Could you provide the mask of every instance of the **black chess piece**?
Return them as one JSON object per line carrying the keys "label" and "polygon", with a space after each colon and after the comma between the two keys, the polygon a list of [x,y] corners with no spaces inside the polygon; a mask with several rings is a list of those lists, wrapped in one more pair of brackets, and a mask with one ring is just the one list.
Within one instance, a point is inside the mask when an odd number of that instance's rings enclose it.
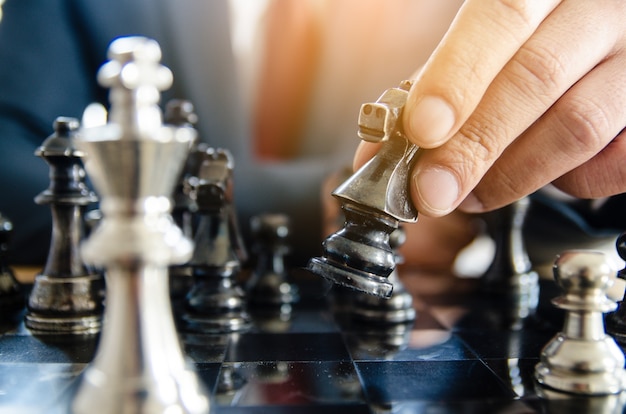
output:
{"label": "black chess piece", "polygon": [[15,277],[13,270],[9,264],[8,256],[11,234],[13,229],[13,225],[11,221],[0,213],[0,313],[4,319],[13,317],[24,308],[25,302],[24,292],[22,287]]}
{"label": "black chess piece", "polygon": [[[186,237],[193,238],[193,226],[191,208],[191,201],[184,190],[184,183],[186,178],[197,174],[198,162],[197,158],[198,153],[202,151],[198,147],[200,144],[197,138],[193,142],[182,172],[174,191],[174,204],[172,212],[172,216],[177,224],[182,230]],[[190,101],[178,99],[172,99],[166,104],[164,118],[164,123],[180,127],[187,127],[194,128],[198,118],[194,106]]]}
{"label": "black chess piece", "polygon": [[103,308],[103,279],[100,274],[86,267],[79,252],[79,246],[83,239],[85,230],[84,214],[87,206],[97,201],[97,197],[85,184],[86,175],[82,165],[83,151],[75,147],[75,136],[79,126],[79,121],[73,118],[59,117],[54,122],[54,134],[47,138],[35,153],[46,161],[50,167],[50,186],[35,198],[37,204],[49,204],[52,216],[52,235],[49,253],[44,269],[35,278],[33,288],[28,299],[28,310],[25,316],[25,324],[31,330],[42,333],[93,334],[100,330]]}
{"label": "black chess piece", "polygon": [[[206,144],[200,143],[197,136],[193,141],[182,171],[177,181],[173,196],[174,205],[172,211],[172,217],[187,238],[194,239],[194,215],[192,211],[193,202],[185,191],[185,181],[192,176],[196,176],[202,152],[206,150]],[[195,128],[198,119],[193,103],[187,100],[179,99],[172,99],[165,105],[164,123],[180,127]],[[169,272],[170,294],[174,307],[178,308],[184,297],[191,288],[192,284],[192,278],[188,267],[182,266],[172,266]]]}
{"label": "black chess piece", "polygon": [[[626,346],[626,305],[624,301],[625,299],[618,302],[618,307],[616,311],[609,314],[606,319],[606,329],[609,334],[613,336],[618,343],[622,348]],[[625,233],[620,234],[616,240],[616,250],[619,256],[622,260],[626,261],[626,231]],[[626,268],[621,268],[617,274],[617,278],[626,281]]]}
{"label": "black chess piece", "polygon": [[283,214],[264,214],[251,218],[251,231],[254,239],[253,248],[257,262],[251,277],[246,287],[248,303],[256,307],[277,308],[295,303],[299,299],[298,287],[289,280],[289,276],[286,268],[285,257],[290,251],[288,240],[290,231],[289,218]]}
{"label": "black chess piece", "polygon": [[607,290],[615,280],[615,275],[602,251],[566,251],[555,260],[554,273],[555,279],[564,291],[564,295],[553,299],[554,305],[566,311],[563,330],[555,335],[542,350],[539,363],[535,369],[535,377],[538,383],[549,388],[574,394],[593,395],[620,394],[626,384],[625,358],[623,353],[613,338],[605,333],[603,314],[615,309],[616,305],[606,295]]}
{"label": "black chess piece", "polygon": [[256,260],[250,277],[246,284],[246,295],[249,311],[256,327],[260,330],[266,332],[283,332],[289,329],[294,304],[299,300],[299,288],[291,279],[285,259],[290,251],[289,239],[290,235],[290,228],[289,217],[284,214],[274,213],[265,213],[252,218],[250,224],[253,239],[252,250]]}
{"label": "black chess piece", "polygon": [[415,222],[418,214],[410,201],[408,179],[418,147],[408,141],[402,130],[401,116],[411,83],[405,80],[398,88],[387,89],[376,102],[362,105],[359,117],[359,137],[365,141],[382,142],[381,150],[367,163],[337,188],[332,194],[339,200],[346,219],[344,227],[323,241],[323,256],[311,259],[307,267],[311,272],[344,286],[382,297],[390,297],[394,285],[386,279],[395,267],[395,258],[389,243],[389,236],[398,226],[400,222]]}
{"label": "black chess piece", "polygon": [[[412,296],[406,289],[399,276],[397,266],[392,272],[388,278],[389,282],[393,284],[393,290],[391,296],[387,299],[357,291],[354,291],[354,296],[350,310],[353,319],[369,324],[373,323],[389,325],[392,324],[409,324],[416,319],[416,311],[413,305],[413,300]],[[394,252],[397,264],[403,263],[403,258],[398,250],[405,241],[406,237],[404,230],[401,226],[390,234],[390,246]]]}
{"label": "black chess piece", "polygon": [[523,320],[534,313],[537,307],[539,299],[539,277],[533,267],[528,254],[523,233],[524,224],[530,207],[530,199],[526,197],[502,208],[484,215],[488,234],[495,242],[495,255],[489,267],[481,278],[481,291],[492,296],[492,300],[505,305],[510,312],[507,316],[511,327],[519,326]]}
{"label": "black chess piece", "polygon": [[193,284],[184,301],[184,310],[181,320],[187,330],[202,332],[230,332],[246,330],[250,327],[250,318],[246,310],[245,295],[237,280],[243,262],[247,257],[241,236],[232,199],[232,171],[235,163],[229,151],[221,149],[208,148],[202,154],[202,161],[198,169],[198,175],[186,181],[186,190],[193,201],[197,222],[194,239],[195,248],[191,260],[184,265],[193,278]]}

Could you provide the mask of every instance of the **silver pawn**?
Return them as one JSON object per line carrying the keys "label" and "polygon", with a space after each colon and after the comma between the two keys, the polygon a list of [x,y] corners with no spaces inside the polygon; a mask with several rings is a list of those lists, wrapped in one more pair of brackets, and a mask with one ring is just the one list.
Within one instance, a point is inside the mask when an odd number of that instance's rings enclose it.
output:
{"label": "silver pawn", "polygon": [[36,155],[44,159],[50,165],[50,186],[34,199],[39,204],[49,204],[52,216],[52,235],[50,247],[45,267],[35,278],[33,288],[28,299],[28,310],[25,316],[25,325],[32,331],[39,333],[68,334],[92,334],[100,331],[103,311],[103,302],[102,291],[104,287],[102,276],[84,265],[78,246],[83,241],[85,229],[84,213],[87,206],[97,201],[96,195],[87,188],[82,160],[86,154],[75,146],[76,134],[79,127],[78,119],[59,117],[54,122],[55,133],[46,139],[36,151]]}
{"label": "silver pawn", "polygon": [[572,250],[565,252],[557,258],[554,267],[555,280],[564,290],[565,294],[554,299],[553,303],[566,312],[563,330],[557,334],[542,350],[540,360],[535,369],[535,377],[539,384],[556,390],[583,395],[604,395],[621,393],[626,383],[626,374],[624,368],[625,358],[614,339],[605,333],[603,317],[603,313],[616,309],[616,304],[606,297],[606,291],[614,283],[615,275],[605,256],[602,252]]}
{"label": "silver pawn", "polygon": [[168,266],[189,260],[192,252],[192,244],[175,224],[170,214],[172,207],[171,196],[191,143],[195,137],[195,130],[185,127],[163,126],[159,106],[160,91],[170,87],[172,80],[171,71],[160,64],[161,50],[155,41],[141,37],[125,37],[114,40],[108,51],[110,61],[101,67],[97,77],[101,85],[110,88],[111,111],[108,124],[82,129],[78,142],[87,154],[85,167],[101,197],[102,222],[82,246],[83,260],[106,270],[106,301],[105,320],[96,356],[82,376],[72,407],[74,413],[184,413],[203,414],[209,412],[209,399],[193,368],[186,363],[176,331],[168,289]]}

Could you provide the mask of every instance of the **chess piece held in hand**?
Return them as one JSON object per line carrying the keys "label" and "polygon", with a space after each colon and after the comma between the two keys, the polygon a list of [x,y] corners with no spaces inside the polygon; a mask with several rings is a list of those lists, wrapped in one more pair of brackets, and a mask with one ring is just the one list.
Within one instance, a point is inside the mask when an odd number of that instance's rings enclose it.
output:
{"label": "chess piece held in hand", "polygon": [[615,275],[603,252],[575,250],[565,252],[557,258],[554,267],[555,280],[563,289],[565,294],[552,300],[555,306],[565,310],[564,328],[542,349],[540,362],[535,369],[535,377],[539,384],[560,391],[577,394],[590,395],[604,395],[621,393],[626,383],[626,374],[624,370],[625,358],[614,339],[605,333],[603,317],[603,313],[614,310],[617,305],[606,296],[606,291],[614,283]]}
{"label": "chess piece held in hand", "polygon": [[323,241],[323,256],[309,260],[308,270],[341,285],[374,295],[389,298],[394,286],[386,279],[396,266],[394,254],[389,244],[389,236],[398,226],[400,222],[416,222],[417,212],[410,201],[409,186],[409,175],[418,147],[408,141],[403,132],[401,117],[411,83],[405,80],[399,87],[387,89],[376,102],[362,105],[359,117],[359,137],[364,140],[383,143],[379,152],[368,162],[336,189],[333,194],[340,202],[346,221],[344,227]]}

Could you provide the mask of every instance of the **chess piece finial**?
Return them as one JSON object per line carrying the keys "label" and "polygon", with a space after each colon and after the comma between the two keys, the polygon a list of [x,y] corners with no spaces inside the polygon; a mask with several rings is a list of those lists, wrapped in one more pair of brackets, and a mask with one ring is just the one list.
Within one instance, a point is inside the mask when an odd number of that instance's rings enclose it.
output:
{"label": "chess piece finial", "polygon": [[60,117],[54,121],[54,134],[47,138],[35,153],[47,162],[50,168],[50,186],[34,199],[39,204],[46,204],[50,206],[52,217],[52,235],[49,252],[44,269],[36,276],[28,301],[28,310],[25,316],[25,325],[34,332],[43,333],[90,334],[99,332],[101,325],[103,306],[102,291],[104,287],[102,276],[84,264],[79,251],[79,244],[83,241],[85,230],[85,210],[87,206],[96,202],[98,197],[87,187],[85,180],[86,174],[81,162],[85,155],[75,144],[79,123],[76,118]]}
{"label": "chess piece finial", "polygon": [[411,83],[405,80],[398,88],[392,88],[384,92],[376,102],[362,105],[359,117],[359,137],[364,140],[383,143],[381,149],[374,157],[333,192],[333,196],[340,200],[346,220],[344,227],[327,238],[323,244],[323,256],[311,259],[308,265],[309,270],[336,283],[374,295],[384,297],[390,297],[393,286],[387,279],[395,267],[394,255],[389,244],[389,236],[398,226],[399,222],[415,222],[418,214],[410,201],[409,186],[409,175],[418,147],[408,141],[402,130],[401,116]]}
{"label": "chess piece finial", "polygon": [[162,125],[159,107],[160,91],[171,84],[171,73],[159,63],[160,49],[155,41],[140,36],[116,39],[109,48],[110,61],[100,69],[99,78],[101,85],[110,87],[111,115],[107,124],[82,129],[78,142],[87,154],[85,166],[101,198],[102,221],[81,248],[84,261],[106,270],[106,301],[105,318],[97,354],[85,372],[73,402],[73,413],[92,413],[95,406],[100,413],[161,413],[170,412],[196,414],[209,413],[209,399],[193,368],[187,365],[177,336],[168,289],[168,266],[188,261],[194,247],[175,224],[171,216],[172,203],[171,196],[195,134],[193,128]]}
{"label": "chess piece finial", "polygon": [[566,311],[563,330],[556,335],[542,350],[540,363],[536,366],[535,377],[540,384],[553,389],[576,394],[595,395],[617,394],[622,392],[626,384],[625,361],[624,355],[612,337],[606,335],[604,328],[603,313],[614,310],[617,305],[605,296],[607,290],[615,280],[615,275],[603,252],[587,251],[568,251],[559,256],[555,262],[554,271],[555,280],[563,289],[565,294],[553,300],[554,305]]}
{"label": "chess piece finial", "polygon": [[13,270],[9,264],[8,255],[10,240],[13,229],[13,225],[11,221],[0,213],[0,309],[3,319],[9,317],[13,318],[17,313],[23,309],[25,300],[22,287],[16,279]]}
{"label": "chess piece finial", "polygon": [[183,266],[193,278],[193,284],[185,299],[185,311],[181,318],[187,329],[199,332],[228,332],[241,331],[249,328],[250,320],[245,308],[245,296],[236,279],[241,267],[247,256],[242,240],[232,199],[232,173],[234,166],[234,161],[230,152],[224,149],[208,148],[198,155],[200,161],[196,175],[188,178],[186,182],[186,191],[193,202],[197,225],[194,237],[195,247],[191,260]]}

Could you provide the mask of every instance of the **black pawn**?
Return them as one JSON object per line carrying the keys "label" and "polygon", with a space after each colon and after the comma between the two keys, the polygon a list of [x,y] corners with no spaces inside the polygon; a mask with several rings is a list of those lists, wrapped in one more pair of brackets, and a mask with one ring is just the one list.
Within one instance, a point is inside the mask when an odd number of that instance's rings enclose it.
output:
{"label": "black pawn", "polygon": [[13,270],[9,265],[8,254],[11,235],[13,228],[12,222],[0,213],[0,311],[3,319],[13,316],[24,308],[25,300],[23,290],[21,286],[16,279]]}
{"label": "black pawn", "polygon": [[497,299],[502,299],[510,309],[510,317],[515,320],[514,324],[534,313],[538,304],[539,292],[539,275],[534,271],[527,251],[523,234],[523,229],[530,205],[530,198],[523,198],[498,210],[485,215],[487,230],[496,243],[495,255],[491,264],[481,279],[481,287],[483,292],[494,295]]}
{"label": "black pawn", "polygon": [[[354,294],[353,304],[351,310],[352,318],[357,321],[368,323],[376,323],[385,325],[398,324],[410,324],[416,319],[416,312],[413,305],[413,299],[410,293],[406,289],[399,276],[397,266],[392,272],[388,278],[389,282],[393,284],[393,290],[391,296],[387,299],[357,291]],[[403,228],[401,226],[390,234],[390,245],[394,253],[396,263],[399,264],[403,262],[403,258],[398,251],[400,247],[405,242],[406,236]]]}
{"label": "black pawn", "polygon": [[[616,311],[609,314],[606,319],[606,327],[607,333],[614,337],[617,343],[623,348],[626,346],[626,305],[623,298],[622,300],[618,302],[618,307]],[[626,231],[618,236],[616,243],[616,251],[622,260],[626,261]],[[626,281],[626,267],[617,272],[617,278]]]}
{"label": "black pawn", "polygon": [[97,201],[95,194],[89,190],[85,182],[86,174],[82,164],[83,152],[74,147],[74,137],[79,126],[79,121],[73,118],[59,117],[54,122],[55,133],[44,141],[35,153],[50,165],[50,186],[35,198],[36,203],[50,205],[52,217],[52,235],[48,257],[43,271],[36,276],[28,302],[25,324],[31,330],[41,333],[91,334],[100,331],[103,309],[102,291],[103,287],[102,276],[86,267],[79,252],[79,246],[84,237],[84,214],[86,206]]}
{"label": "black pawn", "polygon": [[194,203],[195,219],[198,223],[195,231],[193,256],[187,264],[188,272],[193,277],[193,284],[184,301],[184,312],[181,318],[186,329],[197,332],[233,332],[245,330],[250,327],[250,319],[245,307],[245,294],[236,281],[246,256],[231,198],[233,159],[229,151],[209,148],[203,153],[203,158],[196,177],[191,177],[186,181],[187,191]]}
{"label": "black pawn", "polygon": [[288,243],[290,229],[289,218],[283,214],[265,214],[252,218],[251,223],[251,229],[254,240],[253,250],[257,259],[255,269],[247,285],[248,302],[254,307],[276,308],[287,307],[299,299],[298,288],[290,282],[286,268],[285,259],[290,250]]}

